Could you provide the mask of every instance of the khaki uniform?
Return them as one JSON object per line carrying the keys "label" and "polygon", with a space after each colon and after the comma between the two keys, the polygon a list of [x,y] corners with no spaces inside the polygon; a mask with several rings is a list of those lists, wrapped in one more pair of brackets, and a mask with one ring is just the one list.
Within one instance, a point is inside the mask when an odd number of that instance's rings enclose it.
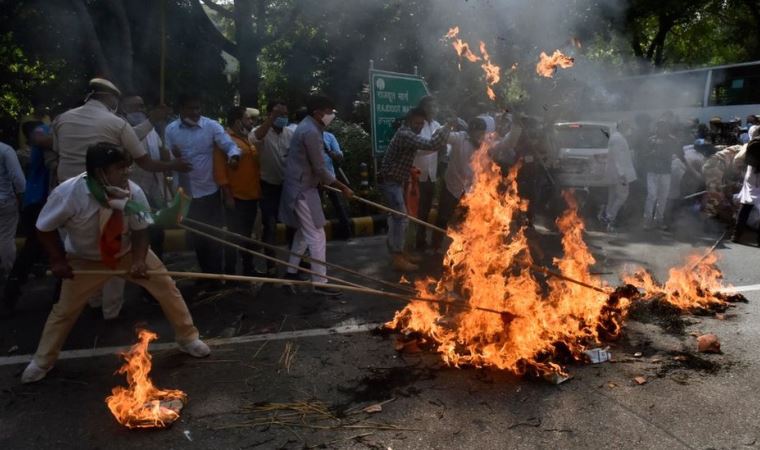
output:
{"label": "khaki uniform", "polygon": [[723,149],[707,159],[702,169],[707,192],[703,198],[703,210],[708,216],[728,220],[732,220],[735,210],[732,199],[734,193],[740,190],[744,170],[733,160],[742,148],[740,144]]}

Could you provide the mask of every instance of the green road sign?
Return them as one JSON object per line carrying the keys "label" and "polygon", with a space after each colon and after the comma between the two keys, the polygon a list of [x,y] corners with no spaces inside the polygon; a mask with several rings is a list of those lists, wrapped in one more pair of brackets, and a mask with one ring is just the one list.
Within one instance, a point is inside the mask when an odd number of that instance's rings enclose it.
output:
{"label": "green road sign", "polygon": [[429,94],[426,84],[423,79],[416,75],[382,71],[370,69],[370,78],[372,135],[373,149],[375,156],[379,158],[384,154],[394,134],[393,123],[400,117],[404,116],[409,110],[417,105],[421,98]]}

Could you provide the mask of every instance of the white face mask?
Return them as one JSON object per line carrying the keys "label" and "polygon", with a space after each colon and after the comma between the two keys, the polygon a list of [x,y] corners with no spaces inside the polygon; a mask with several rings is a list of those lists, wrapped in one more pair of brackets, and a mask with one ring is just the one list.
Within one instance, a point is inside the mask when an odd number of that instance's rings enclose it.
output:
{"label": "white face mask", "polygon": [[137,125],[143,122],[148,118],[146,114],[144,112],[138,111],[137,112],[127,113],[126,115],[126,119],[128,123],[133,126]]}
{"label": "white face mask", "polygon": [[322,118],[322,122],[326,128],[330,123],[335,119],[336,115],[333,111],[332,113],[324,115]]}

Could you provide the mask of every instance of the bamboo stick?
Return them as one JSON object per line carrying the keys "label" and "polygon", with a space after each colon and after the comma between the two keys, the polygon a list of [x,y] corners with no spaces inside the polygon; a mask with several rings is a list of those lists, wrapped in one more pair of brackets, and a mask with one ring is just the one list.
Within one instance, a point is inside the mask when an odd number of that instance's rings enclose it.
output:
{"label": "bamboo stick", "polygon": [[237,249],[266,259],[303,272],[325,278],[333,282],[360,288],[364,288],[361,285],[340,279],[336,277],[327,275],[322,275],[312,270],[304,268],[277,258],[272,257],[263,253],[255,251],[204,232],[180,223],[179,227],[191,232],[205,237],[206,238]]}
{"label": "bamboo stick", "polygon": [[[445,229],[441,228],[412,216],[408,214],[385,206],[356,195],[353,195],[351,198],[389,213],[407,218],[411,221],[439,232],[445,234],[447,233]],[[328,185],[322,185],[323,188],[340,193],[342,192],[338,189]]]}
{"label": "bamboo stick", "polygon": [[[293,280],[263,277],[193,272],[156,270],[148,270],[145,275],[167,275],[173,277],[179,277],[203,279],[210,279],[224,281],[234,281],[256,283],[333,288],[340,290],[384,297],[404,301],[417,301],[456,307],[498,314],[506,314],[511,315],[509,312],[480,307],[472,306],[460,301],[448,301],[417,297],[411,297],[407,295],[392,293],[375,289],[358,286],[342,285],[327,283],[319,283],[302,280]],[[130,273],[126,270],[76,270],[72,272],[76,276],[124,276]]]}
{"label": "bamboo stick", "polygon": [[292,255],[297,256],[308,262],[318,263],[332,268],[337,269],[369,281],[384,285],[411,293],[417,292],[414,289],[400,284],[378,279],[354,270],[335,264],[313,258],[309,256],[301,255],[286,249],[273,245],[217,227],[198,221],[188,218],[184,218],[183,222],[195,225],[199,225],[237,238],[260,246],[264,248]]}

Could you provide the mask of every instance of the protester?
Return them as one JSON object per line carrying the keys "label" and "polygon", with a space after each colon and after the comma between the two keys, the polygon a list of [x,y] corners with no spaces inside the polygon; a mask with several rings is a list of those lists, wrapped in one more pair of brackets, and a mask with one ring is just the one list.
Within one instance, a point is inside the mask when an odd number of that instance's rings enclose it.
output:
{"label": "protester", "polygon": [[[259,152],[260,164],[260,175],[261,195],[260,206],[262,217],[262,240],[271,245],[276,244],[276,229],[279,213],[279,207],[282,194],[285,161],[294,132],[294,129],[288,127],[288,108],[283,100],[271,100],[267,106],[268,116],[261,125],[255,128],[248,136],[250,142],[254,144]],[[267,260],[267,270],[270,275],[276,274],[276,268],[273,262]],[[275,252],[267,249],[266,254],[272,257],[276,256]]]}
{"label": "protester", "polygon": [[20,230],[25,240],[24,245],[18,254],[9,275],[3,291],[3,302],[0,306],[0,316],[7,317],[13,313],[22,288],[26,282],[34,264],[41,261],[44,255],[37,236],[35,224],[41,209],[47,199],[51,174],[45,164],[45,154],[52,152],[52,138],[49,126],[40,121],[26,121],[23,126],[23,130],[30,148],[30,160],[26,172],[26,184],[21,207],[20,224]]}
{"label": "protester", "polygon": [[[417,189],[419,193],[416,217],[423,221],[427,222],[434,199],[436,188],[438,162],[438,153],[426,151],[422,149],[416,153],[413,163],[413,171],[409,182],[412,190]],[[439,109],[433,96],[425,96],[419,102],[417,107],[425,112],[425,120],[419,136],[425,139],[431,139],[434,132],[442,126],[434,119]],[[415,250],[424,251],[427,247],[427,227],[416,225],[415,240]]]}
{"label": "protester", "polygon": [[[187,175],[184,188],[192,199],[187,217],[218,228],[223,227],[223,207],[219,187],[214,178],[214,151],[216,146],[222,151],[230,168],[237,168],[240,159],[241,151],[219,123],[201,114],[201,96],[194,93],[187,93],[178,98],[179,118],[168,125],[165,131],[166,146],[176,155],[192,164],[192,169]],[[209,238],[189,233],[189,240],[194,249],[201,270],[206,273],[221,273],[223,268],[223,256],[224,248]],[[201,280],[196,284],[203,289],[215,289],[221,284],[215,280]]]}
{"label": "protester", "polygon": [[[738,214],[736,226],[732,238],[732,242],[739,243],[747,227],[747,222],[753,209],[759,206],[760,202],[760,140],[757,139],[749,143],[746,150],[745,161],[747,166],[741,191],[737,195],[741,207]],[[757,234],[757,243],[760,247],[760,233]]]}
{"label": "protester", "polygon": [[657,122],[655,135],[650,140],[649,149],[644,160],[644,165],[647,176],[647,195],[644,210],[644,229],[649,230],[655,227],[666,229],[667,227],[664,221],[670,183],[670,173],[672,161],[672,156],[677,146],[671,134],[671,124],[662,119]]}
{"label": "protester", "polygon": [[0,283],[5,277],[14,264],[16,255],[15,237],[19,219],[19,209],[26,186],[26,180],[15,150],[7,144],[0,142]]}
{"label": "protester", "polygon": [[[248,136],[252,127],[252,119],[245,107],[236,106],[229,110],[227,116],[227,132],[232,140],[242,152],[237,167],[230,167],[226,162],[226,156],[222,151],[217,149],[214,154],[214,176],[222,191],[225,207],[225,214],[227,229],[232,232],[248,237],[252,235],[256,219],[259,200],[261,196],[259,154],[256,147],[248,142]],[[234,248],[230,247],[225,249],[225,273],[232,274],[236,273],[238,251]],[[245,252],[239,252],[241,258],[243,275],[252,276],[256,274],[252,254]],[[249,242],[237,239],[230,240],[241,246],[254,249],[253,245]]]}
{"label": "protester", "polygon": [[[440,188],[438,214],[435,224],[440,228],[446,228],[461,198],[469,189],[473,181],[472,156],[476,150],[480,148],[487,134],[495,133],[496,129],[494,119],[489,116],[479,116],[470,120],[467,126],[467,131],[451,132],[448,139],[448,144],[451,149],[442,187]],[[493,141],[489,150],[493,160],[497,160],[505,164],[514,164],[516,156],[514,149],[523,129],[517,124],[513,124],[506,136],[502,139]],[[439,253],[444,236],[441,232],[437,232],[432,235],[432,249]]]}
{"label": "protester", "polygon": [[[326,261],[326,239],[324,228],[326,221],[322,207],[318,188],[320,184],[333,186],[341,190],[344,195],[350,198],[353,194],[350,188],[336,179],[326,168],[324,162],[324,128],[328,126],[335,117],[332,100],[320,95],[313,95],[307,99],[307,117],[300,123],[293,136],[286,162],[282,195],[279,211],[280,218],[286,225],[297,229],[293,241],[289,263],[293,266],[299,266],[301,258],[308,248],[310,258],[321,261]],[[311,262],[311,268],[316,274],[312,275],[312,281],[316,283],[327,283],[325,264]],[[322,287],[315,287],[314,292],[330,296],[340,295],[341,291],[334,288]],[[293,267],[288,267],[285,277],[289,279],[297,279],[297,270]]]}
{"label": "protester", "polygon": [[30,112],[21,118],[19,122],[18,153],[22,169],[26,170],[31,158],[31,143],[28,138],[27,133],[24,132],[25,125],[30,122],[41,123],[50,127],[51,121],[48,109],[45,105],[42,97],[34,97],[31,100],[32,104],[32,108]]}
{"label": "protester", "polygon": [[[130,180],[137,184],[144,192],[152,209],[157,210],[165,207],[171,199],[173,186],[170,181],[165,178],[165,174],[147,171],[138,166],[133,166],[130,176]],[[128,95],[123,97],[120,106],[126,120],[131,126],[136,127],[148,120],[147,110],[143,98],[138,95]],[[140,141],[148,155],[154,160],[172,160],[171,152],[162,152],[163,144],[158,132],[154,129],[150,129],[149,133]],[[152,225],[148,228],[149,232],[151,248],[160,259],[163,255],[163,244],[165,235],[163,227]]]}
{"label": "protester", "polygon": [[743,148],[740,144],[726,148],[716,153],[707,159],[702,170],[705,181],[705,188],[706,192],[703,198],[703,213],[708,217],[728,222],[734,219],[733,195],[740,190],[742,183],[742,174],[745,170],[741,157],[737,162],[737,156]]}
{"label": "protester", "polygon": [[[420,108],[414,108],[409,111],[403,124],[395,133],[383,158],[379,174],[381,179],[380,188],[384,195],[389,207],[403,213],[407,211],[404,199],[404,184],[408,182],[414,158],[418,151],[435,152],[441,151],[446,148],[450,127],[446,126],[440,128],[432,134],[431,138],[425,138],[420,135],[428,114]],[[391,213],[388,217],[388,245],[392,258],[392,267],[397,270],[406,271],[413,271],[419,269],[416,258],[404,252],[404,239],[408,222],[406,217]]]}
{"label": "protester", "polygon": [[627,141],[623,134],[627,129],[625,123],[619,123],[617,128],[610,135],[608,145],[608,151],[606,165],[606,180],[608,184],[608,191],[607,202],[599,217],[600,221],[607,227],[608,232],[614,231],[618,214],[620,210],[627,201],[630,191],[630,184],[638,178],[633,163],[633,156]]}
{"label": "protester", "polygon": [[680,204],[683,202],[683,196],[682,187],[683,181],[688,171],[683,149],[679,149],[672,155],[670,187],[669,186],[668,201],[665,216],[665,223],[668,227],[673,223],[674,217]]}
{"label": "protester", "polygon": [[[210,352],[208,346],[202,342],[181,294],[170,276],[154,274],[147,276],[146,271],[167,271],[163,264],[150,249],[147,231],[149,205],[142,190],[128,179],[128,173],[132,160],[126,152],[113,144],[104,143],[92,146],[86,154],[86,172],[64,182],[53,191],[41,212],[37,224],[41,241],[48,254],[52,273],[63,280],[59,299],[48,316],[35,356],[22,375],[22,383],[30,383],[42,380],[52,368],[71,329],[76,322],[89,297],[100,289],[111,277],[106,275],[75,276],[74,270],[126,270],[129,274],[122,276],[147,289],[157,300],[173,328],[180,350],[195,357],[206,357]],[[58,231],[65,230],[63,243]]]}
{"label": "protester", "polygon": [[[345,239],[351,238],[353,234],[352,226],[347,207],[341,195],[334,191],[328,190],[327,195],[330,200],[339,222],[339,230],[335,235],[340,238]],[[324,132],[324,156],[325,166],[328,172],[334,177],[338,178],[335,168],[335,164],[339,164],[343,159],[343,153],[335,135],[327,131]],[[348,180],[341,176],[343,182],[348,183]]]}

